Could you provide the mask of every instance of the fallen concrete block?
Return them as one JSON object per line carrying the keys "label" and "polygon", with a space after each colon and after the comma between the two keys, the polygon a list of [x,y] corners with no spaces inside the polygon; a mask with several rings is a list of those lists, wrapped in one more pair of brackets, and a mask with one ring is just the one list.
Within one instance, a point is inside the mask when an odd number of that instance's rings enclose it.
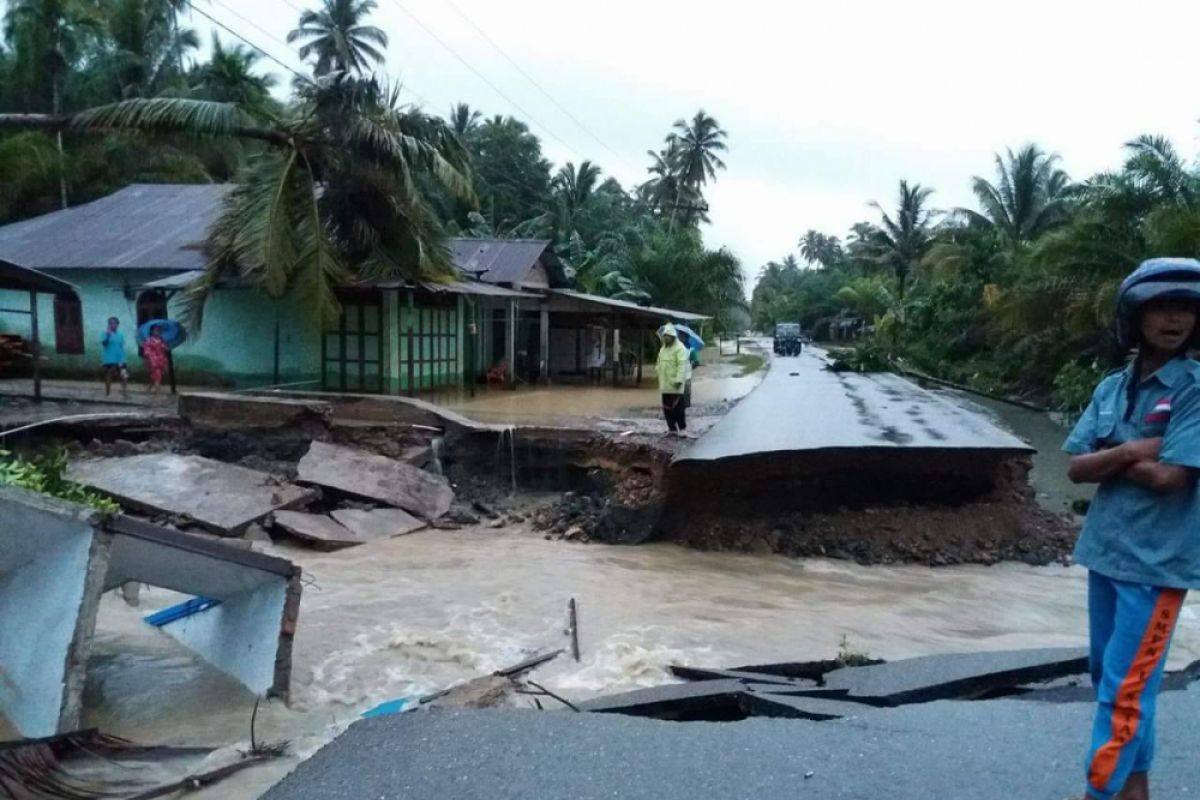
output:
{"label": "fallen concrete block", "polygon": [[454,499],[454,493],[446,479],[429,473],[402,462],[351,448],[315,441],[297,467],[300,481],[330,488],[404,509],[427,520],[437,519],[448,511]]}
{"label": "fallen concrete block", "polygon": [[737,699],[746,687],[740,680],[719,680],[661,686],[593,699],[578,705],[583,712],[612,713],[680,721],[692,719],[736,719],[744,716]]}
{"label": "fallen concrete block", "polygon": [[368,511],[355,509],[341,509],[330,512],[333,518],[362,541],[367,541],[409,534],[427,527],[426,522],[413,516],[401,509],[377,509]]}
{"label": "fallen concrete block", "polygon": [[816,721],[823,721],[857,716],[864,713],[877,710],[868,705],[823,697],[809,697],[775,694],[767,692],[745,691],[739,697],[739,704],[747,716],[804,719]]}
{"label": "fallen concrete block", "polygon": [[219,604],[163,624],[162,630],[254,692],[287,698],[290,681],[292,640],[299,612],[300,570],[285,560],[230,547],[223,541],[213,541],[120,516],[114,518],[80,506],[9,487],[0,488],[0,600],[0,711],[23,736],[48,736],[78,728],[81,698],[101,594],[135,581],[214,600]]}
{"label": "fallen concrete block", "polygon": [[275,524],[294,537],[322,550],[337,550],[362,544],[364,540],[332,518],[326,515],[284,510],[273,514]]}
{"label": "fallen concrete block", "polygon": [[313,400],[213,392],[183,393],[178,400],[179,414],[195,428],[207,430],[241,430],[294,429],[307,423],[323,428],[333,416],[332,404],[318,400]]}
{"label": "fallen concrete block", "polygon": [[169,453],[158,453],[125,457],[78,461],[71,464],[67,473],[68,478],[112,497],[127,509],[185,517],[216,533],[227,536],[239,536],[251,522],[258,521],[276,509],[287,508],[306,502],[314,496],[313,491],[279,481],[270,474],[197,456],[185,456]]}
{"label": "fallen concrete block", "polygon": [[780,686],[809,689],[818,687],[817,681],[799,678],[794,678],[742,670],[727,670],[708,668],[701,668],[678,665],[673,665],[669,667],[672,674],[682,679],[695,682],[728,679],[738,680],[749,683],[768,684],[776,684]]}
{"label": "fallen concrete block", "polygon": [[909,659],[871,666],[843,668],[829,673],[824,678],[824,688],[847,691],[849,697],[878,705],[889,706],[977,696],[999,689],[1084,673],[1088,668],[1087,650],[1080,648],[1053,648],[1029,650],[940,655]]}

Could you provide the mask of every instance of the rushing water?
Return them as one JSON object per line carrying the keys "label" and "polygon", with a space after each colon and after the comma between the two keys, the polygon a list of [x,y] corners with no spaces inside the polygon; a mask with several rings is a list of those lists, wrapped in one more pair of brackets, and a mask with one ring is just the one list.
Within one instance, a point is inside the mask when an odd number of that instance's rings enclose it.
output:
{"label": "rushing water", "polygon": [[[530,530],[429,531],[335,553],[274,548],[303,566],[307,579],[295,647],[292,708],[274,702],[260,711],[258,738],[291,738],[303,758],[364,710],[381,701],[435,690],[517,662],[534,652],[566,646],[567,603],[573,596],[578,601],[582,659],[577,665],[566,655],[536,672],[536,680],[571,699],[669,681],[669,663],[725,666],[831,657],[845,640],[853,650],[891,659],[939,652],[1085,644],[1085,578],[1081,569],[1010,564],[932,569],[914,566],[863,567],[847,562],[695,552],[664,544],[628,548],[549,542]],[[138,740],[222,744],[248,741],[253,696],[142,622],[142,614],[178,598],[152,590],[139,610],[127,607],[115,594],[105,597],[89,672],[85,724]],[[1005,423],[1046,451],[1034,467],[1042,501],[1061,509],[1073,496],[1057,476],[1065,464],[1054,452],[1062,433],[1042,416],[1000,405],[992,409]],[[295,763],[294,759],[239,775],[200,796],[254,798]],[[1200,599],[1186,606],[1172,657],[1173,667],[1200,658]]]}

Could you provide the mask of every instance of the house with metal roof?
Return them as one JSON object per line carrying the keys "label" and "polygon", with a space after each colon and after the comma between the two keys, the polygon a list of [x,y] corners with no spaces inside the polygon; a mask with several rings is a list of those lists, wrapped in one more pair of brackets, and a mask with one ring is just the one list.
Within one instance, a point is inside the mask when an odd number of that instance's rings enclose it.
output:
{"label": "house with metal roof", "polygon": [[[343,287],[338,296],[344,311],[336,324],[322,328],[298,295],[272,300],[237,278],[220,284],[205,307],[203,330],[175,351],[175,366],[183,382],[214,382],[244,385],[306,385],[335,391],[413,393],[474,385],[488,373],[502,374],[507,383],[602,375],[616,382],[633,376],[621,368],[623,351],[628,359],[634,333],[639,341],[665,320],[695,321],[698,316],[573,292],[566,270],[548,241],[463,238],[447,242],[460,279],[446,283],[385,281]],[[131,332],[148,320],[179,317],[181,293],[201,274],[206,264],[205,242],[232,185],[132,185],[99,200],[0,227],[0,259],[63,280],[77,289],[39,299],[42,351],[54,369],[89,375],[99,362],[100,336],[109,317],[117,316],[127,333],[132,368],[140,366]],[[0,329],[32,336],[29,320],[0,323]]]}

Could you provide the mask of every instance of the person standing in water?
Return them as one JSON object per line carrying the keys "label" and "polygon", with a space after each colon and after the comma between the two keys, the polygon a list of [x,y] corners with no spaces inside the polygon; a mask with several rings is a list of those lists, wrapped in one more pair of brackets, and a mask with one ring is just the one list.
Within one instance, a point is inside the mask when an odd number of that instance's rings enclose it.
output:
{"label": "person standing in water", "polygon": [[106,329],[102,334],[100,340],[102,351],[102,372],[105,384],[106,396],[110,396],[112,383],[115,377],[120,381],[123,395],[128,395],[128,375],[125,352],[125,342],[123,333],[119,331],[119,319],[115,317],[109,317]]}
{"label": "person standing in water", "polygon": [[1101,381],[1090,403],[1063,447],[1072,456],[1068,476],[1076,483],[1099,483],[1075,551],[1075,561],[1089,570],[1088,594],[1091,674],[1098,698],[1091,743],[1086,760],[1086,800],[1149,800],[1149,773],[1154,759],[1156,704],[1169,648],[1187,590],[1200,586],[1200,495],[1196,479],[1200,464],[1200,364],[1187,356],[1197,339],[1197,318],[1200,313],[1200,260],[1159,258],[1145,262],[1122,282],[1116,304],[1117,339],[1124,349],[1138,348],[1133,364]]}
{"label": "person standing in water", "polygon": [[664,414],[670,434],[685,434],[687,429],[686,416],[686,406],[684,398],[689,356],[687,348],[679,341],[677,329],[669,322],[660,329],[661,346],[658,354],[656,370]]}

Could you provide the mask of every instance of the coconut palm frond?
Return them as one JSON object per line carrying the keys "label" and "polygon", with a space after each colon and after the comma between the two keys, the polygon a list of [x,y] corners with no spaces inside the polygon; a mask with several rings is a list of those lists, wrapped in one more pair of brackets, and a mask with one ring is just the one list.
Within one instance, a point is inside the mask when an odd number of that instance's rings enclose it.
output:
{"label": "coconut palm frond", "polygon": [[122,130],[156,133],[178,133],[199,136],[230,136],[252,123],[236,104],[181,98],[136,98],[83,111],[69,117],[69,127],[77,129]]}

